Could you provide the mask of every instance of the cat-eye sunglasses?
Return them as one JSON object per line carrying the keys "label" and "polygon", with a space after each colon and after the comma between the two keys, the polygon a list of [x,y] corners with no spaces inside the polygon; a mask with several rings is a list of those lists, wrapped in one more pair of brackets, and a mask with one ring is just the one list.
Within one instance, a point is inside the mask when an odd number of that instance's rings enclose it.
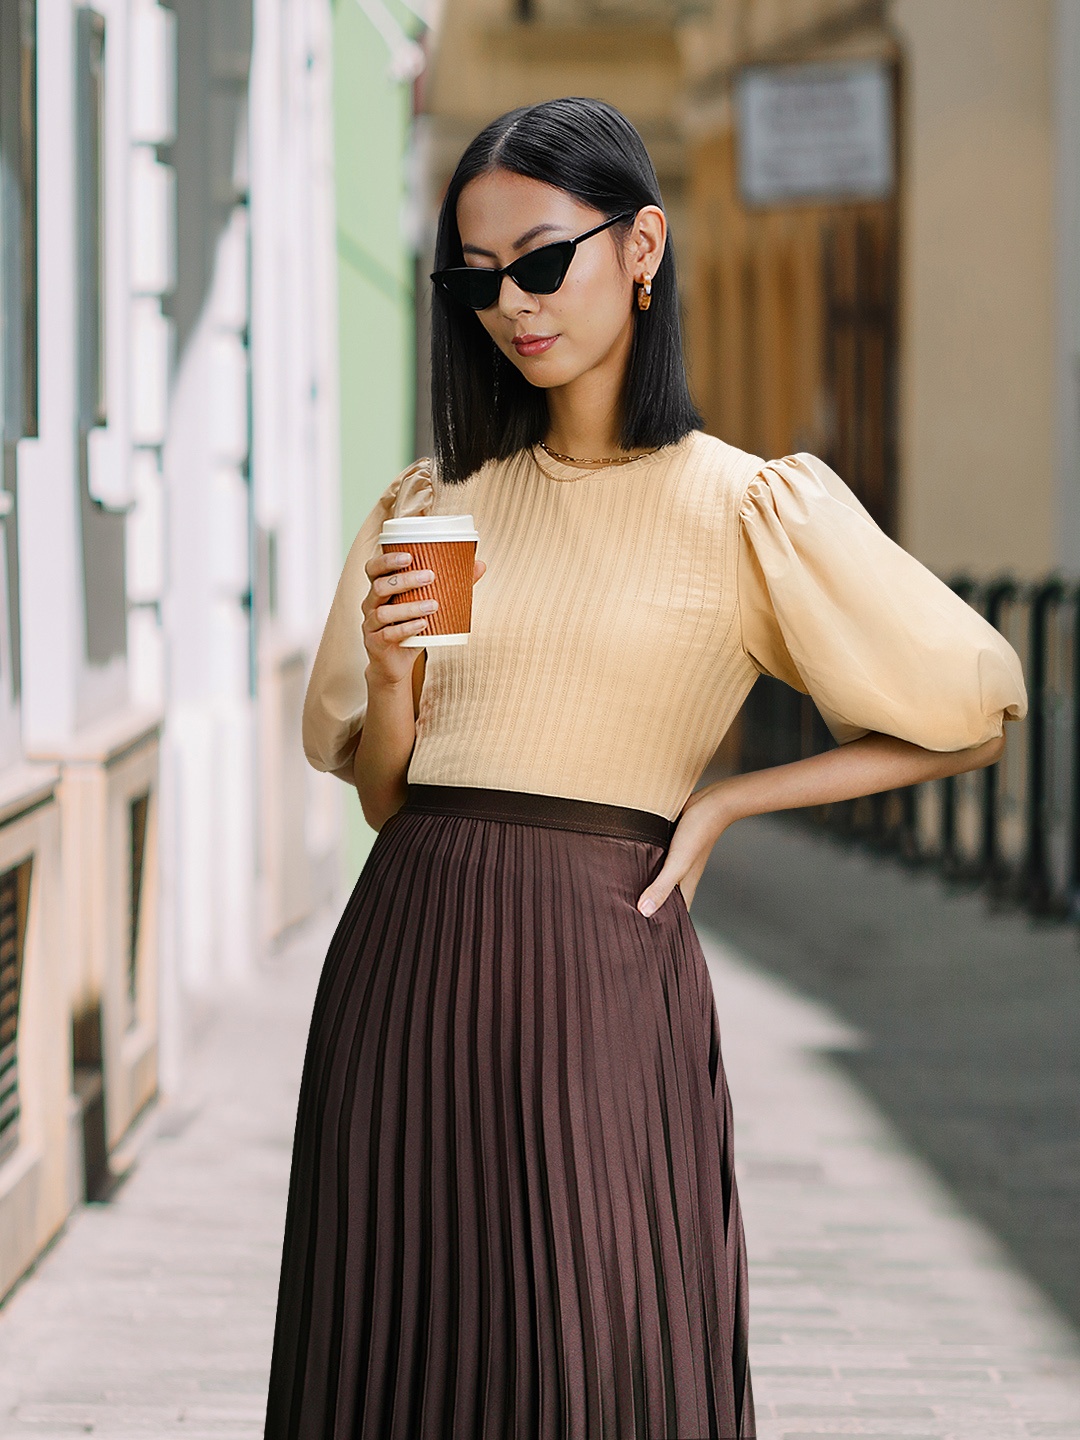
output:
{"label": "cat-eye sunglasses", "polygon": [[507,274],[521,290],[531,294],[551,294],[558,290],[564,281],[579,244],[621,222],[632,218],[637,212],[625,212],[609,219],[575,238],[542,246],[528,252],[501,269],[468,266],[454,267],[434,272],[430,278],[457,302],[475,310],[487,309],[498,300],[503,279]]}

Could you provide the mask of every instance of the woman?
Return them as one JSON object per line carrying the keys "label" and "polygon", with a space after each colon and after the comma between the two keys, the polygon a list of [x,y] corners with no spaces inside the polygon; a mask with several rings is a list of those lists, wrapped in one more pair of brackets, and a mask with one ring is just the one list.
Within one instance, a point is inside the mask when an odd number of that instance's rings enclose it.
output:
{"label": "woman", "polygon": [[[270,1440],[505,1440],[746,1440],[755,1433],[748,1363],[746,1262],[733,1168],[732,1123],[709,973],[687,909],[715,840],[738,817],[860,796],[985,766],[1001,755],[1003,720],[1025,712],[1024,684],[1016,655],[988,624],[885,536],[828,467],[807,454],[768,463],[701,433],[683,375],[674,262],[656,176],[634,127],[604,103],[569,98],[515,111],[493,123],[465,151],[442,205],[432,319],[436,463],[418,462],[389,486],[352,547],[321,642],[304,710],[305,749],[313,765],[353,782],[377,838],[331,944],[315,1004],[298,1115],[266,1433]],[[416,651],[400,642],[424,631],[431,605],[399,598],[432,576],[374,551],[386,516],[471,512],[481,536],[469,646]],[[759,671],[811,693],[842,745],[823,756],[693,789]]]}

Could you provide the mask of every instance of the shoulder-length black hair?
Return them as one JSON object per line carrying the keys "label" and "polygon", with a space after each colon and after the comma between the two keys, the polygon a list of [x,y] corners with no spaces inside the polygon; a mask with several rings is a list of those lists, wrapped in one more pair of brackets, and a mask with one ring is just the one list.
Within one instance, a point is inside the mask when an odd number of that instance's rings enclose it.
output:
{"label": "shoulder-length black hair", "polygon": [[[481,174],[502,168],[559,188],[608,217],[663,202],[656,174],[639,133],[621,112],[600,100],[572,97],[515,109],[492,122],[468,145],[454,173],[441,208],[435,255],[436,270],[465,264],[457,220],[457,201],[465,185]],[[506,458],[544,438],[549,420],[545,390],[531,385],[490,339],[477,315],[433,287],[431,370],[433,428],[439,476],[448,483],[461,483],[489,460]],[[647,313],[634,309],[634,331],[623,399],[620,442],[625,449],[658,447],[675,442],[703,423],[690,398],[682,350],[675,259],[670,239],[652,285],[652,303]],[[614,231],[625,234],[632,221]]]}

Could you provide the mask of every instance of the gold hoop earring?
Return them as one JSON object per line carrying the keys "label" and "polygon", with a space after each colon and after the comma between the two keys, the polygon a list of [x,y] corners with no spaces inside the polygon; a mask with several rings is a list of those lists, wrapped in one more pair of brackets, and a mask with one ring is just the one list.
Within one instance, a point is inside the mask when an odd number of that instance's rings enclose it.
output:
{"label": "gold hoop earring", "polygon": [[639,310],[644,311],[648,310],[651,304],[651,287],[652,276],[646,273],[643,283],[640,283],[638,287],[637,302]]}

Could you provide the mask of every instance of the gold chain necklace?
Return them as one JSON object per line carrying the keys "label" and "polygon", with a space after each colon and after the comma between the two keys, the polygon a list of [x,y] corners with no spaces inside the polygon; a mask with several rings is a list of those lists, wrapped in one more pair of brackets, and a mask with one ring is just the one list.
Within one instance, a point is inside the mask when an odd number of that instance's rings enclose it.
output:
{"label": "gold chain necklace", "polygon": [[[571,457],[555,451],[544,442],[540,440],[539,446],[548,456],[559,462],[571,465],[587,467],[592,466],[611,466],[627,464],[644,457],[644,455],[633,455],[618,457],[608,457],[594,460]],[[656,453],[654,449],[645,452],[645,455]]]}

